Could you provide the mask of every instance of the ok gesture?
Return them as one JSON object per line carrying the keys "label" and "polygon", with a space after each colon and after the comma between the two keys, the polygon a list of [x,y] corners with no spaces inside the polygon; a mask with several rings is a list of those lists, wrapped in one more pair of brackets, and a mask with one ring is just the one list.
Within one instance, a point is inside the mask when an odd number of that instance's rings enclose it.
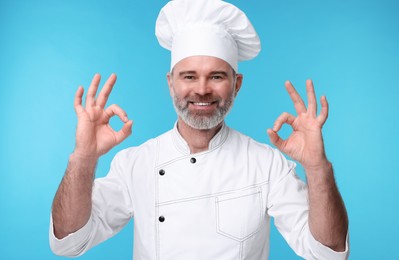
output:
{"label": "ok gesture", "polygon": [[[100,75],[96,74],[93,78],[90,86],[87,92],[85,106],[82,105],[82,99],[84,91],[83,87],[79,87],[76,93],[74,103],[75,110],[78,118],[78,124],[76,134],[76,145],[74,153],[81,155],[79,156],[99,157],[124,140],[130,135],[133,122],[129,120],[125,111],[115,104],[105,108],[106,103],[116,81],[116,75],[112,74],[105,83],[96,99],[96,95],[100,81]],[[121,130],[115,131],[109,124],[110,119],[116,114],[124,124]]]}
{"label": "ok gesture", "polygon": [[[306,169],[312,169],[323,166],[327,163],[322,135],[322,128],[328,117],[328,104],[325,96],[321,96],[321,111],[319,115],[317,115],[317,102],[313,85],[312,80],[306,80],[306,89],[308,101],[308,106],[306,107],[304,102],[289,80],[285,84],[287,90],[294,105],[297,115],[296,117],[286,112],[280,115],[275,122],[273,128],[267,130],[267,132],[271,141],[278,149],[297,161]],[[283,124],[287,124],[292,127],[293,131],[289,137],[284,141],[278,134]]]}

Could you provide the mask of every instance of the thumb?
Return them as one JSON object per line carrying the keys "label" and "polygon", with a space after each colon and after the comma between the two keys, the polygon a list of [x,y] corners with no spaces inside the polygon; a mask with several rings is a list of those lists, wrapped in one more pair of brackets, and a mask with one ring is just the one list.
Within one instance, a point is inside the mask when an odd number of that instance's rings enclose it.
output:
{"label": "thumb", "polygon": [[283,141],[284,142],[277,133],[278,132],[276,132],[271,129],[267,129],[267,133],[272,144],[278,148],[279,150],[282,146]]}
{"label": "thumb", "polygon": [[130,120],[125,123],[120,131],[116,132],[116,140],[117,144],[121,143],[124,140],[132,133],[132,128],[133,122],[134,121]]}

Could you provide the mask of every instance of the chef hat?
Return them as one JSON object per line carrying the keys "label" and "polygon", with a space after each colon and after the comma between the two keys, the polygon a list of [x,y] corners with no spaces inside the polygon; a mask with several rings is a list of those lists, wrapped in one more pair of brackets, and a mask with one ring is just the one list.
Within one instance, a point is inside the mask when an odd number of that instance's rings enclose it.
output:
{"label": "chef hat", "polygon": [[201,55],[217,57],[229,63],[236,72],[238,71],[238,62],[254,58],[260,52],[260,41],[256,32],[252,25],[244,13],[239,9],[233,5],[219,0],[174,0],[166,4],[161,10],[156,22],[156,35],[161,46],[171,51],[171,71],[176,63],[187,57]]}

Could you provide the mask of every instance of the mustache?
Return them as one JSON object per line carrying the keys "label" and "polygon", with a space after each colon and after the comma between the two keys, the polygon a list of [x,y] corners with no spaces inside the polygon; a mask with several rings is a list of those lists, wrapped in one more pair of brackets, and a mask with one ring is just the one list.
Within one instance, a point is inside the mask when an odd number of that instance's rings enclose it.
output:
{"label": "mustache", "polygon": [[200,95],[197,94],[190,96],[184,99],[186,102],[190,102],[201,103],[201,102],[205,103],[218,102],[221,100],[220,97],[212,95],[213,94]]}

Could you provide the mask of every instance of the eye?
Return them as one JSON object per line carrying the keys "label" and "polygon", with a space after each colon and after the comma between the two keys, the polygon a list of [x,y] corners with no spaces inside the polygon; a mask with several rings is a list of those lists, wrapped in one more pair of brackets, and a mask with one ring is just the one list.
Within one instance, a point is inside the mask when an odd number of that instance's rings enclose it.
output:
{"label": "eye", "polygon": [[221,75],[212,75],[211,78],[211,80],[222,80],[225,78]]}
{"label": "eye", "polygon": [[193,80],[196,78],[192,75],[185,75],[184,78],[186,80]]}

